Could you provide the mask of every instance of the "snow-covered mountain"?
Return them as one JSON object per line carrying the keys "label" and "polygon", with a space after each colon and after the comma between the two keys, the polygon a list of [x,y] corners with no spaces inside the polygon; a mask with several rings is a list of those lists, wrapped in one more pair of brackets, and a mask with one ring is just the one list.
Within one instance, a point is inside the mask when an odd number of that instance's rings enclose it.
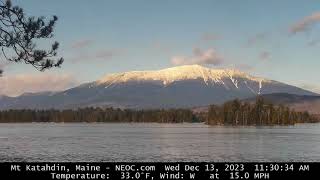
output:
{"label": "snow-covered mountain", "polygon": [[[191,80],[201,80],[207,85],[223,85],[227,89],[233,88],[227,86],[224,81],[227,79],[231,81],[236,88],[238,88],[238,82],[237,78],[241,78],[246,79],[250,81],[259,82],[259,88],[261,88],[263,82],[272,82],[268,80],[261,78],[257,78],[244,73],[237,70],[223,69],[212,69],[208,68],[198,65],[187,65],[183,66],[180,66],[161,70],[157,71],[135,71],[108,75],[104,77],[97,81],[97,84],[104,84],[110,87],[112,84],[127,83],[125,82],[136,81],[140,82],[143,81],[157,81],[161,82],[164,86],[168,86],[173,83],[178,81]],[[254,93],[259,93],[258,91]]]}
{"label": "snow-covered mountain", "polygon": [[2,97],[0,101],[0,109],[21,108],[72,108],[92,106],[109,106],[129,108],[173,108],[201,106],[211,104],[219,104],[232,99],[239,98],[247,98],[255,96],[259,94],[284,93],[303,95],[316,95],[315,93],[282,83],[276,81],[255,77],[237,70],[227,69],[213,69],[197,65],[186,65],[155,71],[136,71],[112,74],[108,75],[94,82],[83,84],[77,87],[60,92],[52,93],[27,94],[17,97]]}

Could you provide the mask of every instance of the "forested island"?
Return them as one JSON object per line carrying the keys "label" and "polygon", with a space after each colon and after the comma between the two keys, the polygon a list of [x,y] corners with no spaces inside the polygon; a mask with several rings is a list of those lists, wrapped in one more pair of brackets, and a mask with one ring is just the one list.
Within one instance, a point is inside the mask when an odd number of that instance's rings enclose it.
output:
{"label": "forested island", "polygon": [[319,122],[319,118],[314,115],[309,114],[307,111],[303,112],[300,112],[293,110],[286,106],[282,105],[275,105],[267,102],[261,97],[259,95],[254,103],[244,102],[237,100],[232,101],[225,103],[221,106],[211,105],[208,110],[207,119],[208,124],[215,125],[292,125],[298,123],[312,123]]}
{"label": "forested island", "polygon": [[22,123],[31,122],[55,122],[59,123],[64,122],[89,122],[111,122],[115,123],[130,122],[138,122],[173,123],[180,123],[189,122],[187,123],[202,122],[211,125],[238,125],[242,126],[249,125],[292,125],[296,123],[310,123],[319,122],[319,119],[307,112],[297,112],[282,105],[274,105],[266,102],[259,96],[254,103],[244,102],[237,100],[231,101],[219,106],[213,105],[209,106],[208,112],[194,112],[190,109],[164,109],[142,110],[111,108],[95,108],[91,107],[72,110],[56,110],[52,109],[48,110],[10,110],[0,111],[0,123],[14,123],[18,122]]}

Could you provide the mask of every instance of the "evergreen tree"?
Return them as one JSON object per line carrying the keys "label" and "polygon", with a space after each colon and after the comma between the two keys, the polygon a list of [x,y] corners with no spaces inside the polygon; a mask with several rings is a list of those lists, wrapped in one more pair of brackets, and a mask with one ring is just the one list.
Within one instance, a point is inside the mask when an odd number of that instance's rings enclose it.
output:
{"label": "evergreen tree", "polygon": [[[9,61],[14,62],[23,62],[31,65],[37,69],[41,71],[54,67],[59,67],[63,62],[63,58],[53,58],[57,56],[57,50],[59,46],[59,42],[54,42],[49,50],[38,48],[37,45],[38,40],[52,38],[53,34],[54,27],[58,19],[57,16],[53,16],[52,20],[46,21],[44,17],[27,17],[24,12],[22,8],[18,6],[13,6],[10,0],[0,0],[0,50],[3,58]],[[0,75],[2,74],[2,70],[0,70]]]}

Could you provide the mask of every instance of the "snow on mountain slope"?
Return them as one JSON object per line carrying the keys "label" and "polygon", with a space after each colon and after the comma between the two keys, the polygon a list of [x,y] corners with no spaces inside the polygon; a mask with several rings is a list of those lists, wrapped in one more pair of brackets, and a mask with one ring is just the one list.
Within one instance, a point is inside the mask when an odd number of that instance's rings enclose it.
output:
{"label": "snow on mountain slope", "polygon": [[186,65],[184,66],[179,66],[165,69],[156,71],[135,71],[129,72],[119,73],[108,75],[98,80],[96,84],[104,84],[107,86],[116,83],[124,83],[130,81],[161,81],[164,85],[168,85],[172,83],[177,81],[188,80],[193,80],[200,79],[204,81],[206,85],[213,84],[224,84],[224,79],[226,78],[230,79],[235,87],[238,88],[238,81],[234,78],[242,78],[257,82],[259,83],[268,82],[270,83],[271,81],[266,79],[254,77],[240,71],[231,69],[212,69],[208,68],[198,65]]}

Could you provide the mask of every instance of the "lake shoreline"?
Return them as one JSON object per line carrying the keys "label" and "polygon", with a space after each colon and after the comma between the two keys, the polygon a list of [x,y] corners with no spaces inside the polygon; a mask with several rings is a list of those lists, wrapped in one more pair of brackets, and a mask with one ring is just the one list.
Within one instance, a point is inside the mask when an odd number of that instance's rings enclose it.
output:
{"label": "lake shoreline", "polygon": [[199,124],[206,125],[209,127],[278,127],[289,127],[307,124],[316,124],[320,123],[320,122],[312,122],[300,123],[290,124],[286,124],[280,125],[282,124],[264,125],[228,125],[230,124],[222,125],[213,125],[203,122],[184,122],[170,123],[150,122],[0,122],[0,126],[2,124],[149,124],[166,125],[175,124],[179,125],[188,124],[190,125],[195,124]]}

